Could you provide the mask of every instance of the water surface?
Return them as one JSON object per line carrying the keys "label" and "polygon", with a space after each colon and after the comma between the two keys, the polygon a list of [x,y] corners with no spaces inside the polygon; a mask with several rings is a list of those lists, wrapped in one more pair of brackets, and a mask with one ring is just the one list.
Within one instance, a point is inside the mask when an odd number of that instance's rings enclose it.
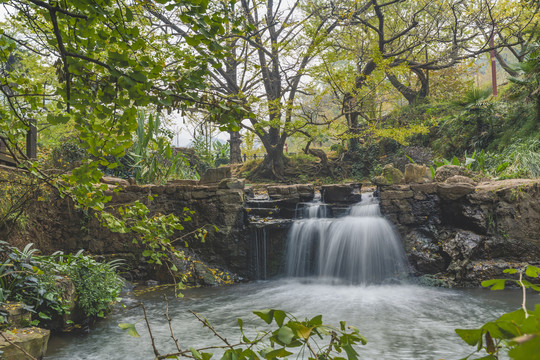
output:
{"label": "water surface", "polygon": [[[322,279],[312,280],[288,280],[258,282],[227,287],[191,289],[186,291],[184,299],[170,299],[170,315],[173,319],[173,328],[183,347],[200,347],[219,343],[216,337],[201,325],[187,310],[196,311],[206,318],[232,342],[240,341],[236,318],[243,317],[245,328],[264,328],[264,323],[250,312],[267,308],[277,308],[288,311],[300,318],[323,314],[323,323],[338,325],[340,320],[346,320],[349,324],[357,326],[369,342],[366,346],[359,347],[360,359],[457,359],[470,353],[473,349],[460,340],[454,332],[454,328],[473,328],[519,307],[521,299],[519,291],[459,290],[423,287],[412,285],[389,285],[367,286],[332,285]],[[100,322],[88,334],[55,336],[51,338],[46,359],[154,359],[149,338],[144,326],[140,309],[125,310],[118,307],[108,318]],[[163,292],[154,292],[131,298],[135,301],[143,300],[147,307],[154,335],[158,340],[158,346],[163,353],[174,350],[164,312]],[[117,327],[119,322],[136,322],[141,338],[132,338]],[[538,301],[537,297],[528,300],[531,306]]]}

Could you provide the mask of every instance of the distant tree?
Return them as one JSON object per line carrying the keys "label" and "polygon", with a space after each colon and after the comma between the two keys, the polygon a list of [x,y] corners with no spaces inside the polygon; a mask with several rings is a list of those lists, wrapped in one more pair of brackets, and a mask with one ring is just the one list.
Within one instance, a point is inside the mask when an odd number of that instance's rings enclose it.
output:
{"label": "distant tree", "polygon": [[[492,49],[489,45],[489,41],[482,34],[492,34],[494,28],[515,34],[520,31],[532,21],[523,11],[523,6],[517,1],[501,4],[495,1],[483,0],[468,2],[450,0],[444,1],[419,1],[399,0],[382,2],[375,0],[364,3],[352,2],[330,2],[334,8],[333,14],[350,14],[348,23],[327,40],[333,42],[322,56],[329,74],[327,78],[333,82],[338,77],[332,73],[336,67],[332,65],[343,61],[351,63],[350,67],[356,74],[347,87],[338,86],[343,100],[342,108],[352,135],[350,142],[350,150],[358,148],[362,124],[380,120],[372,117],[372,109],[377,90],[384,80],[383,74],[397,91],[411,104],[423,101],[429,94],[429,73],[453,67],[465,60],[473,58]],[[500,48],[518,44],[521,40],[508,38],[506,42],[499,42],[495,47]],[[512,23],[519,19],[519,26]],[[365,11],[358,12],[360,5]]]}

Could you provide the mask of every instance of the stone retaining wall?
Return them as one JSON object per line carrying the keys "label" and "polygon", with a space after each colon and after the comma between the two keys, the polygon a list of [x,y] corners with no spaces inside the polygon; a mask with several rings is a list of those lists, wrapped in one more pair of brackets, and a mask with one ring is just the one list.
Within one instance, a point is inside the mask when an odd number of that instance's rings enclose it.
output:
{"label": "stone retaining wall", "polygon": [[[188,235],[179,242],[180,247],[187,240],[189,249],[209,263],[217,265],[244,276],[249,274],[249,266],[245,263],[249,246],[243,232],[248,218],[244,208],[244,194],[243,185],[236,188],[223,188],[219,185],[195,185],[176,182],[162,186],[142,186],[130,185],[119,187],[117,193],[112,191],[115,187],[111,185],[112,205],[126,204],[138,200],[146,204],[150,210],[164,214],[172,213],[184,219],[184,208],[195,211],[191,216],[191,220],[184,223],[185,229],[178,236],[209,224],[204,228],[209,231],[204,243]],[[133,237],[129,234],[113,233],[100,225],[98,221],[92,214],[79,210],[75,210],[69,199],[52,198],[45,202],[37,202],[32,205],[30,223],[25,234],[19,234],[9,241],[14,245],[23,248],[26,243],[33,242],[35,247],[46,253],[62,250],[67,253],[84,249],[94,254],[110,256],[114,255],[143,264],[139,249],[132,243]],[[135,277],[145,277],[145,273]],[[147,199],[151,194],[153,201]],[[213,224],[220,230],[215,231]]]}
{"label": "stone retaining wall", "polygon": [[521,179],[487,182],[476,184],[467,178],[454,182],[433,182],[384,186],[380,186],[381,210],[397,228],[402,237],[409,261],[417,274],[430,274],[447,281],[452,285],[478,286],[482,280],[505,276],[502,272],[505,268],[519,266],[525,263],[538,263],[540,259],[540,180],[525,180]]}

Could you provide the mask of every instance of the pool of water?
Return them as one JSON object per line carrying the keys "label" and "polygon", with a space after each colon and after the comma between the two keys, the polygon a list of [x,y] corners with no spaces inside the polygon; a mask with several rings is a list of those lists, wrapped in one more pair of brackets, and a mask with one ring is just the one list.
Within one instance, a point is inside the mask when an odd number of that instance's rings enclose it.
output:
{"label": "pool of water", "polygon": [[[143,301],[146,305],[158,347],[162,353],[174,350],[167,322],[164,317],[165,309],[163,294],[167,293],[170,300],[169,314],[173,320],[173,328],[181,344],[185,348],[219,344],[219,340],[199,323],[188,310],[193,310],[206,318],[225,336],[232,342],[240,341],[237,322],[238,317],[244,318],[244,328],[263,328],[265,324],[250,311],[268,308],[278,308],[289,312],[300,318],[323,314],[323,323],[338,325],[341,319],[357,327],[368,340],[368,344],[359,348],[360,359],[457,359],[470,353],[473,349],[460,340],[454,332],[454,328],[472,328],[520,307],[520,291],[491,291],[483,289],[458,290],[423,287],[412,285],[350,286],[325,284],[320,281],[290,280],[258,282],[227,287],[191,289],[185,291],[182,299],[172,298],[172,294],[166,291],[146,293],[139,296],[132,295],[129,301]],[[148,334],[145,328],[141,309],[123,309],[119,307],[86,334],[51,336],[46,359],[154,359]],[[117,326],[122,322],[136,323],[141,338],[130,337]],[[539,301],[538,297],[529,300],[530,306]]]}

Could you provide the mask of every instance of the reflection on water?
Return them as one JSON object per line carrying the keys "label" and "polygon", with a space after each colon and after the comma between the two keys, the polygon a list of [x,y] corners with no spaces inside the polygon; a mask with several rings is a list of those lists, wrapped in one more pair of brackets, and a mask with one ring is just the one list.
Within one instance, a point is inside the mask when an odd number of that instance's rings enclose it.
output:
{"label": "reflection on water", "polygon": [[[504,312],[520,307],[520,291],[494,292],[482,289],[472,290],[457,290],[421,287],[412,285],[352,286],[322,284],[316,281],[283,280],[215,288],[192,289],[186,291],[184,299],[170,299],[170,314],[173,319],[174,331],[184,348],[192,346],[197,347],[220,343],[187,310],[193,310],[205,317],[232,342],[240,340],[236,318],[243,317],[245,328],[261,327],[265,324],[250,311],[268,308],[278,308],[289,312],[300,318],[323,314],[323,323],[338,325],[340,320],[346,320],[349,324],[357,326],[369,342],[359,349],[361,359],[455,359],[470,353],[473,349],[460,340],[454,332],[454,328],[471,328],[498,317]],[[46,359],[154,359],[148,335],[144,327],[140,309],[123,310],[119,308],[106,319],[100,322],[88,334],[51,337]],[[162,293],[143,294],[139,299],[145,302],[153,328],[153,334],[158,340],[158,346],[164,352],[173,350],[167,323],[163,315],[165,311]],[[136,322],[141,338],[132,338],[117,327],[119,322]]]}

